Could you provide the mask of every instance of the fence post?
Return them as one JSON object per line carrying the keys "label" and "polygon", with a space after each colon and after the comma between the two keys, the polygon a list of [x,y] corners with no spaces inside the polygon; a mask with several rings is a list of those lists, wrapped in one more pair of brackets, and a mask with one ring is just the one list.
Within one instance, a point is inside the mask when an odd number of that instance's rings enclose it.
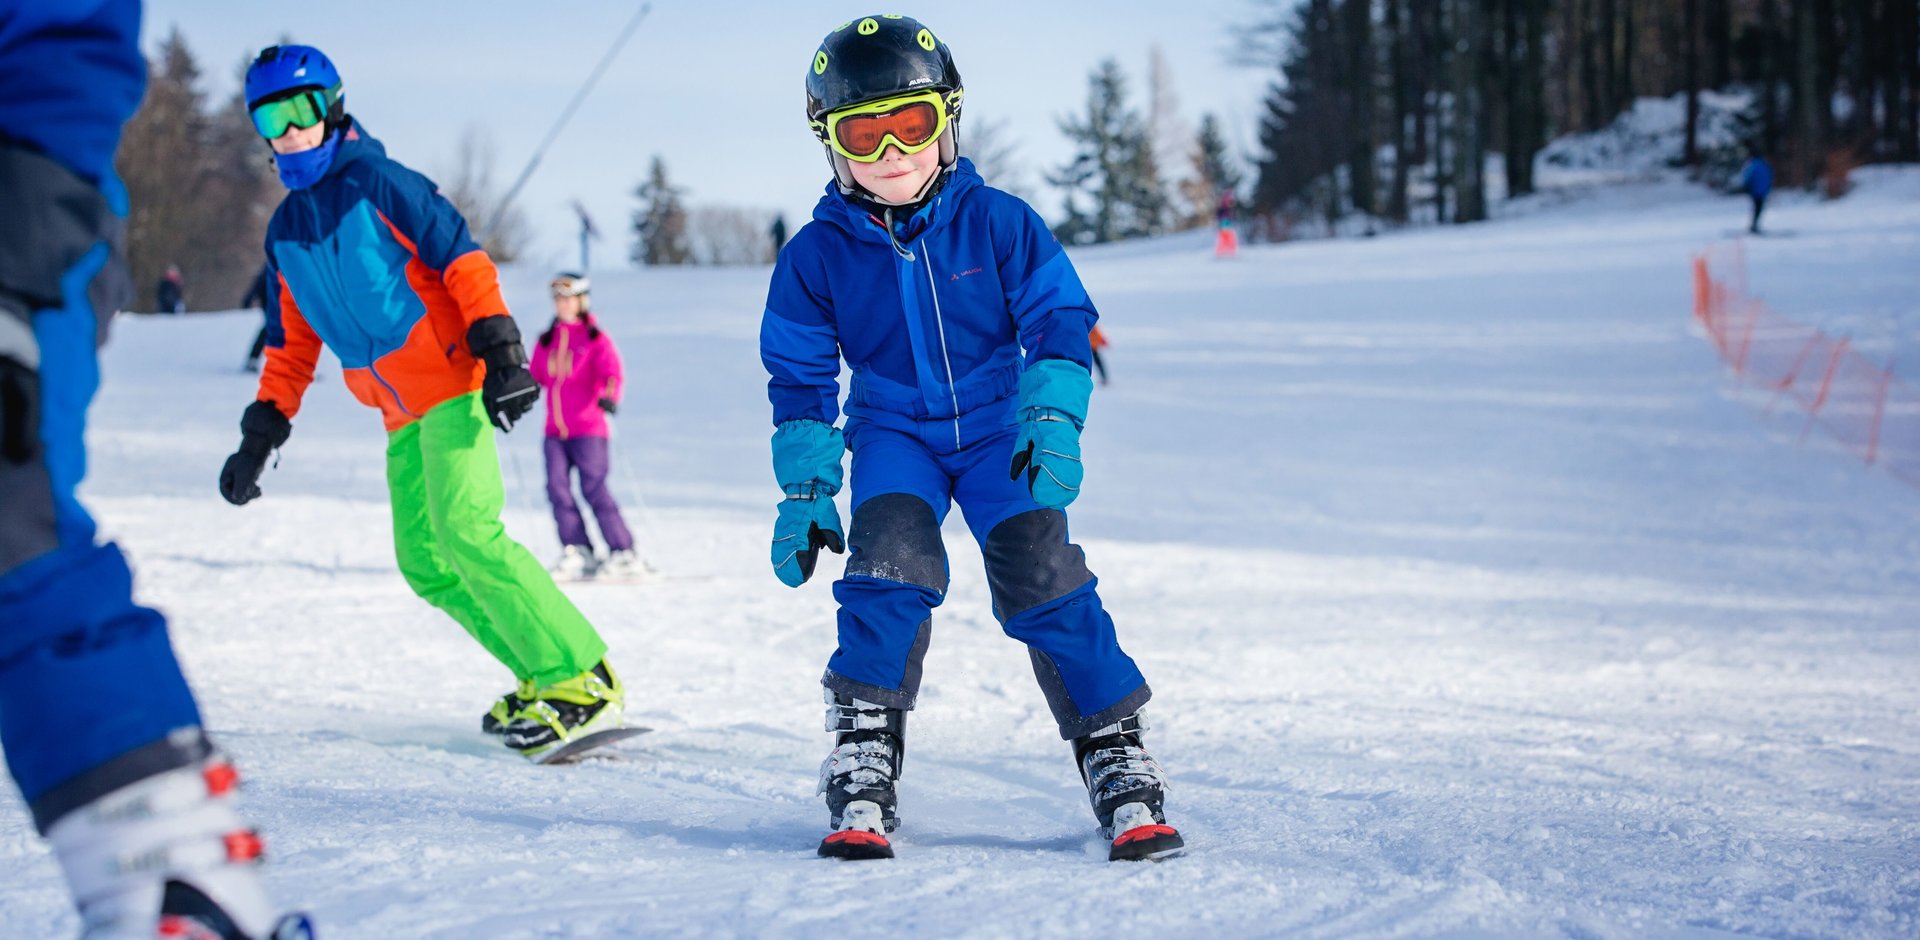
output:
{"label": "fence post", "polygon": [[1876,461],[1877,451],[1887,395],[1892,376],[1890,369],[1883,372],[1876,395],[1873,419],[1870,426],[1868,446],[1865,459],[1868,464],[1872,464]]}
{"label": "fence post", "polygon": [[1756,301],[1749,300],[1741,306],[1747,313],[1746,328],[1742,336],[1739,351],[1733,364],[1736,375],[1745,377],[1748,358],[1761,313],[1761,305]]}
{"label": "fence post", "polygon": [[1820,388],[1815,400],[1808,410],[1810,418],[1817,416],[1828,397],[1832,380],[1836,372],[1840,360],[1846,351],[1850,343],[1850,339],[1841,339],[1835,346],[1821,383]]}

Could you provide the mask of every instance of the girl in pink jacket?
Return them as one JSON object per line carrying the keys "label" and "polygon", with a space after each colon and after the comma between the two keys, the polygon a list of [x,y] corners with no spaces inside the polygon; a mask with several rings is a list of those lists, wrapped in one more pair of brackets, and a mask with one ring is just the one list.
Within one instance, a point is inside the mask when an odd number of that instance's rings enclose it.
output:
{"label": "girl in pink jacket", "polygon": [[[610,466],[608,416],[616,411],[621,395],[623,376],[621,361],[612,338],[599,329],[589,309],[589,279],[583,275],[562,272],[551,284],[556,319],[540,337],[530,359],[531,374],[546,391],[546,427],[545,450],[548,492],[563,549],[552,570],[557,577],[579,579],[594,576],[635,577],[644,571],[633,550],[633,540],[607,482]],[[609,552],[604,560],[597,559],[581,511],[573,495],[572,475],[578,473],[580,490],[591,508]]]}

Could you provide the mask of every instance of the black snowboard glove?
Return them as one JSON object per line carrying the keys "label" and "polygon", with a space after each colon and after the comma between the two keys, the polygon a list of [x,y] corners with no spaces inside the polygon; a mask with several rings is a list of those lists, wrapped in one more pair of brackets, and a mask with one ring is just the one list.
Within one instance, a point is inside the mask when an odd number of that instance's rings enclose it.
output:
{"label": "black snowboard glove", "polygon": [[598,407],[607,414],[612,415],[617,412],[617,403],[609,397],[604,396],[598,399]]}
{"label": "black snowboard glove", "polygon": [[258,480],[272,451],[283,445],[290,435],[291,424],[273,403],[265,401],[255,401],[245,411],[241,422],[242,440],[237,452],[230,456],[220,474],[220,490],[224,498],[235,506],[242,505],[261,495]]}
{"label": "black snowboard glove", "polygon": [[0,460],[17,465],[27,464],[39,455],[40,449],[38,430],[39,400],[39,383],[36,371],[12,357],[0,356]]}
{"label": "black snowboard glove", "polygon": [[538,385],[526,368],[528,357],[516,325],[510,316],[502,314],[482,318],[474,322],[466,334],[470,353],[486,364],[487,369],[482,388],[482,398],[489,420],[502,431],[510,431],[517,421],[533,407],[539,392]]}

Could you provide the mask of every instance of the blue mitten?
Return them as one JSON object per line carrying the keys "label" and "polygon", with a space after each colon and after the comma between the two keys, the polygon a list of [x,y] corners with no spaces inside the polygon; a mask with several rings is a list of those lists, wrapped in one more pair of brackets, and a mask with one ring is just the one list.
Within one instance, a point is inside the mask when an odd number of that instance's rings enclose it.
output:
{"label": "blue mitten", "polygon": [[1067,360],[1048,359],[1029,364],[1020,380],[1020,426],[1009,475],[1016,480],[1024,473],[1030,493],[1039,504],[1052,509],[1064,509],[1078,494],[1084,476],[1079,441],[1092,389],[1092,378],[1087,369]]}
{"label": "blue mitten", "polygon": [[840,430],[818,421],[803,419],[780,423],[772,438],[774,471],[786,497],[779,507],[771,548],[771,561],[778,578],[790,587],[798,587],[811,577],[820,547],[838,553],[844,553],[844,535],[833,498],[842,485],[844,474],[841,459],[846,447]]}

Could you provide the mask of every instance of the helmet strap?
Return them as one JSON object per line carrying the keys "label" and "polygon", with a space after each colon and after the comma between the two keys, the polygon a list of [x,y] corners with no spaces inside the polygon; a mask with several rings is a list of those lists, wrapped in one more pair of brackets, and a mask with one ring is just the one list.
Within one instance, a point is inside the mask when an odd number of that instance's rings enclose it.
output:
{"label": "helmet strap", "polygon": [[836,152],[830,145],[822,144],[834,173],[837,186],[842,196],[850,196],[863,192],[855,180],[850,169],[850,161]]}
{"label": "helmet strap", "polygon": [[949,119],[948,124],[937,144],[939,151],[939,160],[943,169],[951,169],[958,159],[957,134],[958,114],[954,114]]}

